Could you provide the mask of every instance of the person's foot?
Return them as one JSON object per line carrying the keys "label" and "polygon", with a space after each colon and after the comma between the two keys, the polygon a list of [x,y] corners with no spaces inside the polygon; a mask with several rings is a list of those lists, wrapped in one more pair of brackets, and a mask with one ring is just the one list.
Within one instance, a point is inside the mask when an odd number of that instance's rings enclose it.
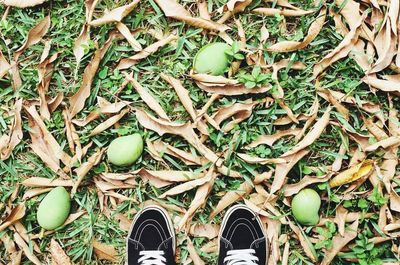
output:
{"label": "person's foot", "polygon": [[268,257],[268,245],[264,227],[259,217],[254,212],[244,205],[236,205],[229,209],[223,219],[219,236],[219,252],[218,265],[266,265]]}
{"label": "person's foot", "polygon": [[175,265],[175,248],[176,244],[174,231],[172,223],[166,211],[160,207],[156,206],[148,206],[137,214],[132,224],[127,241],[127,265]]}

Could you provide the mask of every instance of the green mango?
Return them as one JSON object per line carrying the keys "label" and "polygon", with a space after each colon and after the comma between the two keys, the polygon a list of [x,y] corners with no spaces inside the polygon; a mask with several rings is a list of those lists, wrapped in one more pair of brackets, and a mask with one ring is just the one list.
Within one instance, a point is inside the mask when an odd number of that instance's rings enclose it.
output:
{"label": "green mango", "polygon": [[216,43],[211,43],[201,48],[195,56],[194,61],[193,67],[196,73],[200,73],[214,75],[223,75],[229,66],[229,58],[225,51],[231,48],[228,44],[220,42],[214,42]]}
{"label": "green mango", "polygon": [[37,215],[37,221],[41,227],[47,230],[52,230],[57,228],[61,226],[65,221],[69,215],[70,209],[70,195],[64,187],[56,187],[47,194],[41,202],[38,208]]}
{"label": "green mango", "polygon": [[140,134],[136,133],[134,134],[120,137],[113,140],[109,146],[107,152],[109,162],[115,165],[120,166],[128,166],[133,164],[140,156],[143,150],[143,140]]}
{"label": "green mango", "polygon": [[307,188],[302,190],[297,194],[293,198],[291,206],[292,208],[292,212],[294,216],[298,222],[304,225],[314,225],[318,224],[319,220],[319,212],[321,201],[319,194],[315,190]]}

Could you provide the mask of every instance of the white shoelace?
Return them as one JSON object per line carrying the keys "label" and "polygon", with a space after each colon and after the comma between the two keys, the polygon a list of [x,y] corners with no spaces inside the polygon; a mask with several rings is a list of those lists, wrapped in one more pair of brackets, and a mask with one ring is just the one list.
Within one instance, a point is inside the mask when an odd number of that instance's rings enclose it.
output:
{"label": "white shoelace", "polygon": [[141,251],[140,250],[139,255],[142,256],[138,261],[139,264],[144,265],[166,265],[166,259],[164,256],[164,251],[160,251],[156,250],[154,251]]}
{"label": "white shoelace", "polygon": [[231,250],[227,252],[227,256],[224,260],[224,264],[227,265],[258,265],[258,258],[254,255],[256,250],[252,249],[241,249],[239,250]]}

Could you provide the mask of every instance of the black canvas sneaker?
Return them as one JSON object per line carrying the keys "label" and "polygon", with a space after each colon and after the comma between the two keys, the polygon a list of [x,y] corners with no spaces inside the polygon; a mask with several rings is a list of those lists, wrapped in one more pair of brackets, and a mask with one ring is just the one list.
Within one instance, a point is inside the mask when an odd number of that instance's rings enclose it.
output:
{"label": "black canvas sneaker", "polygon": [[150,206],[146,207],[136,215],[128,235],[127,244],[127,265],[175,265],[175,250],[176,244],[175,239],[175,235],[172,223],[167,212],[163,208],[156,206]]}
{"label": "black canvas sneaker", "polygon": [[268,257],[268,245],[264,227],[259,217],[250,209],[244,205],[236,205],[229,209],[223,219],[219,236],[219,252],[218,265],[266,265]]}

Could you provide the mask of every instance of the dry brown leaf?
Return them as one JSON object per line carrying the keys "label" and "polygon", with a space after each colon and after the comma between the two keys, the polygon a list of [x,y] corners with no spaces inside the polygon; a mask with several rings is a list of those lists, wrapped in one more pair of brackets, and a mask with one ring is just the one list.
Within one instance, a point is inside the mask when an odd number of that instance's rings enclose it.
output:
{"label": "dry brown leaf", "polygon": [[215,179],[217,175],[214,171],[214,165],[212,165],[208,171],[206,175],[206,177],[210,177],[210,181],[207,182],[200,186],[197,190],[195,196],[190,205],[189,208],[179,222],[178,227],[179,232],[189,224],[191,219],[196,212],[200,207],[206,203],[207,199],[207,198],[213,187]]}
{"label": "dry brown leaf", "polygon": [[316,20],[311,24],[306,37],[300,42],[298,41],[285,41],[279,42],[267,48],[268,51],[275,52],[289,52],[299,50],[304,48],[310,44],[316,37],[322,29],[325,22],[326,16],[326,7],[323,7],[320,12]]}
{"label": "dry brown leaf", "polygon": [[371,152],[375,151],[379,148],[388,149],[386,148],[393,147],[398,147],[396,146],[400,145],[400,137],[398,136],[392,136],[388,138],[387,138],[370,145],[367,147],[365,149],[366,152]]}
{"label": "dry brown leaf", "polygon": [[148,90],[143,87],[140,83],[130,76],[126,74],[126,79],[131,83],[142,99],[149,107],[151,109],[162,119],[169,121],[170,121],[170,119],[156,99],[148,92]]}
{"label": "dry brown leaf", "polygon": [[168,196],[172,196],[175,195],[191,190],[206,183],[207,182],[212,181],[213,177],[213,175],[212,174],[208,174],[204,177],[200,178],[190,181],[184,183],[174,187],[159,196],[159,198],[164,198]]}
{"label": "dry brown leaf", "polygon": [[290,226],[290,227],[294,233],[295,233],[298,238],[303,249],[307,256],[315,263],[317,262],[317,259],[314,247],[313,246],[309,239],[306,235],[299,227],[295,225],[290,221],[288,222]]}
{"label": "dry brown leaf", "polygon": [[355,44],[358,40],[359,35],[361,31],[360,27],[363,21],[364,17],[363,15],[357,22],[354,28],[348,33],[337,47],[323,58],[323,59],[316,64],[314,66],[313,72],[313,76],[316,77],[328,67],[333,63],[342,58],[346,57],[353,48]]}
{"label": "dry brown leaf", "polygon": [[142,126],[146,128],[156,132],[161,136],[168,133],[168,134],[179,135],[181,136],[198,150],[200,154],[201,154],[213,163],[220,167],[222,162],[218,156],[214,153],[199,140],[192,127],[190,123],[180,124],[168,122],[156,119],[148,114],[141,110],[136,110],[136,115],[137,119]]}
{"label": "dry brown leaf", "polygon": [[67,187],[70,186],[72,187],[73,186],[73,182],[72,180],[56,179],[51,179],[40,177],[32,177],[27,179],[22,182],[22,185],[29,187],[52,187],[63,186]]}
{"label": "dry brown leaf", "polygon": [[192,260],[194,265],[204,265],[206,264],[200,257],[197,252],[197,251],[194,246],[190,238],[188,236],[187,238],[187,249],[189,253],[189,255]]}
{"label": "dry brown leaf", "polygon": [[211,20],[211,18],[210,13],[209,13],[207,4],[208,4],[206,0],[196,0],[196,1],[198,8],[200,17],[206,20]]}
{"label": "dry brown leaf", "polygon": [[112,126],[124,117],[129,111],[128,109],[123,109],[120,113],[111,117],[94,128],[91,132],[89,136],[93,136],[98,134],[104,131]]}
{"label": "dry brown leaf", "polygon": [[141,45],[134,37],[128,27],[124,24],[120,22],[116,26],[120,33],[122,34],[132,47],[134,51],[138,52],[142,50],[142,46]]}
{"label": "dry brown leaf", "polygon": [[109,23],[117,22],[121,22],[123,18],[129,14],[137,5],[140,1],[141,0],[133,0],[132,2],[128,4],[114,9],[106,13],[100,18],[93,20],[89,22],[89,25],[94,26],[98,26],[103,25]]}
{"label": "dry brown leaf", "polygon": [[14,240],[15,242],[24,253],[27,258],[34,264],[36,265],[40,265],[42,264],[36,256],[32,253],[30,248],[21,236],[16,232],[14,234]]}
{"label": "dry brown leaf", "polygon": [[33,188],[35,189],[30,189],[26,191],[22,199],[25,200],[27,200],[34,197],[44,193],[46,193],[52,190],[52,188]]}
{"label": "dry brown leaf", "polygon": [[379,56],[377,60],[373,65],[369,72],[371,73],[375,73],[379,72],[387,67],[391,64],[392,60],[396,53],[396,46],[397,38],[393,35],[391,30],[391,26],[388,20],[386,20],[386,24],[380,31],[374,40],[374,44],[376,48],[378,55]]}
{"label": "dry brown leaf", "polygon": [[335,235],[332,240],[332,248],[328,250],[325,250],[326,254],[322,262],[321,261],[321,265],[326,265],[330,264],[339,251],[340,251],[350,242],[355,238],[357,237],[358,233],[358,223],[359,225],[358,218],[354,223],[349,226],[343,236],[339,234]]}
{"label": "dry brown leaf", "polygon": [[318,89],[317,94],[325,99],[336,108],[336,109],[347,121],[349,118],[349,111],[346,107],[342,105],[340,101],[338,101],[336,97],[333,96],[330,90],[324,89]]}
{"label": "dry brown leaf", "polygon": [[390,195],[390,209],[399,213],[400,213],[400,196],[394,191],[392,191]]}
{"label": "dry brown leaf", "polygon": [[154,0],[162,10],[166,16],[178,20],[185,22],[185,23],[195,27],[199,27],[204,29],[216,31],[223,32],[231,28],[227,27],[229,26],[201,18],[196,18],[191,16],[190,12],[189,12],[181,5],[174,0]]}
{"label": "dry brown leaf", "polygon": [[47,32],[49,30],[51,21],[49,16],[47,16],[42,20],[34,27],[28,32],[28,35],[26,40],[22,46],[15,52],[15,61],[17,61],[20,55],[28,48],[32,45],[33,45],[39,42]]}
{"label": "dry brown leaf", "polygon": [[[83,210],[81,210],[77,212],[69,215],[67,219],[61,227],[65,227],[66,225],[70,224],[79,218],[87,212]],[[43,236],[47,236],[56,232],[56,230],[46,230],[43,235],[39,234],[32,235],[30,238],[33,239],[43,238]]]}
{"label": "dry brown leaf", "polygon": [[301,179],[299,182],[291,184],[284,186],[284,196],[289,197],[297,193],[304,188],[312,184],[324,182],[328,181],[331,176],[332,175],[328,174],[327,175],[319,177],[314,176],[310,176],[308,175]]}
{"label": "dry brown leaf", "polygon": [[285,157],[286,163],[280,163],[276,165],[276,167],[273,182],[271,188],[271,194],[272,194],[281,189],[284,184],[286,180],[286,177],[290,170],[296,165],[299,160],[303,158],[307,153],[308,155],[308,150],[303,149],[296,153]]}
{"label": "dry brown leaf", "polygon": [[[163,142],[160,140],[151,143],[147,140],[147,144],[150,150],[152,147],[159,157],[161,157],[160,154],[168,154],[177,158],[181,160],[187,165],[202,165],[207,164],[208,160],[202,157],[194,155],[191,153],[187,152]],[[151,144],[151,148],[149,147]]]}
{"label": "dry brown leaf", "polygon": [[76,93],[71,97],[69,101],[70,105],[69,108],[69,112],[72,118],[84,108],[85,103],[86,99],[90,96],[91,86],[95,75],[99,67],[100,62],[108,50],[117,34],[112,32],[103,47],[95,51],[94,56],[85,69],[82,82],[80,87]]}
{"label": "dry brown leaf", "polygon": [[296,10],[287,9],[267,8],[257,8],[252,10],[255,13],[260,14],[266,16],[274,16],[279,15],[287,17],[300,16],[302,16],[310,14],[316,12],[313,10],[300,10],[302,9]]}
{"label": "dry brown leaf", "polygon": [[313,127],[298,144],[290,150],[283,154],[281,157],[285,157],[297,153],[297,152],[306,148],[310,145],[317,139],[318,139],[329,123],[331,107],[328,107],[322,117],[315,123]]}
{"label": "dry brown leaf", "polygon": [[262,135],[260,136],[254,141],[247,146],[247,148],[253,148],[259,146],[257,145],[265,144],[272,147],[275,142],[283,137],[288,136],[295,136],[302,130],[298,128],[292,128],[294,129],[290,129],[281,131],[277,131],[276,133],[268,135]]}
{"label": "dry brown leaf", "polygon": [[95,238],[92,243],[93,249],[98,259],[103,260],[107,260],[113,262],[117,262],[118,260],[117,255],[118,257],[118,254],[113,245],[107,245],[98,241]]}
{"label": "dry brown leaf", "polygon": [[198,224],[193,224],[190,228],[189,232],[192,236],[197,237],[205,237],[209,239],[217,238],[220,230],[220,226],[216,224],[202,224],[196,223]]}
{"label": "dry brown leaf", "polygon": [[225,120],[229,118],[233,118],[234,119],[224,125],[223,130],[224,132],[228,132],[234,128],[236,124],[238,124],[242,121],[250,117],[252,113],[253,108],[258,104],[261,103],[258,101],[252,102],[251,100],[243,103],[235,103],[232,105],[226,107],[222,107],[218,109],[219,110],[212,115],[212,119],[215,121],[218,126]]}
{"label": "dry brown leaf", "polygon": [[380,79],[376,77],[367,75],[361,80],[365,83],[373,87],[381,90],[387,92],[393,92],[400,93],[400,79],[399,81],[393,80],[386,80]]}
{"label": "dry brown leaf", "polygon": [[153,185],[158,188],[164,187],[171,184],[175,182],[184,182],[199,178],[204,175],[200,173],[196,173],[188,171],[161,170],[157,171],[149,170],[143,168],[132,172],[133,174],[137,174],[145,181],[149,181]]}
{"label": "dry brown leaf", "polygon": [[251,164],[260,164],[264,165],[269,164],[275,164],[286,163],[286,159],[284,158],[263,158],[251,156],[247,154],[243,153],[237,153],[237,156],[243,160],[244,161]]}
{"label": "dry brown leaf", "polygon": [[229,206],[234,203],[238,201],[250,193],[253,189],[253,184],[246,181],[242,183],[238,189],[238,190],[233,191],[229,191],[222,197],[213,211],[210,215],[210,220],[211,220],[217,215],[224,210]]}
{"label": "dry brown leaf", "polygon": [[9,214],[0,224],[0,232],[4,230],[6,228],[23,218],[25,215],[26,208],[24,203],[22,203],[13,208]]}
{"label": "dry brown leaf", "polygon": [[9,158],[14,148],[19,144],[23,137],[22,126],[21,113],[22,103],[22,99],[17,99],[14,104],[14,118],[10,126],[10,130],[9,135],[4,135],[0,137],[0,160],[5,160]]}
{"label": "dry brown leaf", "polygon": [[54,238],[51,239],[50,247],[50,251],[53,265],[72,265],[72,263],[70,259],[66,254],[64,251]]}
{"label": "dry brown leaf", "polygon": [[353,29],[357,27],[358,23],[358,22],[361,18],[360,11],[360,3],[356,2],[352,0],[335,0],[336,6],[340,9],[340,13],[344,18],[348,25],[349,25],[350,29]]}
{"label": "dry brown leaf", "polygon": [[331,179],[329,183],[331,187],[335,187],[343,185],[354,181],[367,176],[373,171],[374,165],[374,161],[370,160],[364,160],[364,161],[358,164],[353,166],[346,170],[340,173],[332,179]]}
{"label": "dry brown leaf", "polygon": [[252,0],[229,0],[226,4],[219,9],[218,10],[219,13],[224,13],[224,14],[218,21],[218,23],[222,23],[221,24],[228,20],[233,14],[239,13],[244,11],[246,7],[252,3]]}
{"label": "dry brown leaf", "polygon": [[139,52],[132,56],[128,58],[121,59],[117,67],[119,69],[125,69],[129,68],[134,65],[139,61],[149,56],[155,52],[160,48],[173,41],[177,39],[178,38],[175,34],[170,34],[170,35],[148,46]]}
{"label": "dry brown leaf", "polygon": [[52,56],[48,58],[44,57],[46,52],[45,50],[41,56],[45,59],[37,66],[38,68],[39,82],[38,86],[38,90],[40,105],[40,113],[42,118],[46,120],[50,120],[50,112],[46,98],[46,94],[48,90],[53,72],[53,62],[57,59],[58,55],[56,52],[53,56]]}
{"label": "dry brown leaf", "polygon": [[4,56],[1,50],[0,52],[0,78],[4,78],[2,77],[9,72],[11,68],[11,66],[8,62],[7,60]]}
{"label": "dry brown leaf", "polygon": [[336,209],[336,215],[334,220],[338,227],[339,234],[343,237],[345,234],[345,227],[346,219],[348,212],[342,205],[338,205],[340,206]]}
{"label": "dry brown leaf", "polygon": [[244,84],[231,85],[229,84],[224,86],[208,84],[205,84],[201,82],[196,82],[198,86],[198,87],[207,92],[221,95],[230,96],[238,95],[255,94],[264,93],[270,90],[272,87],[271,85],[267,85],[262,87],[256,87],[251,89],[247,88],[246,88]]}
{"label": "dry brown leaf", "polygon": [[5,5],[8,6],[9,6],[21,8],[33,7],[34,6],[39,5],[47,1],[48,0],[23,0],[25,1],[17,0],[5,0],[1,2]]}
{"label": "dry brown leaf", "polygon": [[65,123],[66,133],[69,146],[71,153],[75,154],[79,162],[80,160],[81,162],[82,154],[82,147],[80,141],[79,135],[78,135],[74,126],[72,123],[67,109],[66,108],[63,112],[64,119]]}
{"label": "dry brown leaf", "polygon": [[45,124],[39,115],[34,105],[28,104],[24,105],[24,108],[28,114],[28,118],[30,131],[29,131],[31,138],[32,142],[30,146],[33,150],[42,160],[47,166],[62,177],[67,178],[69,177],[61,170],[60,165],[60,159],[65,165],[69,165],[71,158],[63,151],[61,147],[55,139],[47,129]]}
{"label": "dry brown leaf", "polygon": [[193,121],[196,121],[197,115],[196,111],[193,106],[193,103],[189,95],[189,91],[183,87],[181,82],[179,80],[167,75],[161,72],[160,76],[174,88],[182,104],[191,117]]}
{"label": "dry brown leaf", "polygon": [[71,193],[71,197],[73,197],[86,174],[91,170],[93,166],[97,165],[100,162],[103,155],[106,149],[102,148],[103,149],[99,149],[86,161],[88,162],[83,163],[79,168],[75,169],[75,173],[76,173],[78,178],[75,182],[72,188]]}
{"label": "dry brown leaf", "polygon": [[86,24],[85,23],[78,37],[75,41],[74,43],[73,52],[76,60],[77,68],[85,54],[85,46],[87,46],[89,45],[90,35],[90,26]]}

